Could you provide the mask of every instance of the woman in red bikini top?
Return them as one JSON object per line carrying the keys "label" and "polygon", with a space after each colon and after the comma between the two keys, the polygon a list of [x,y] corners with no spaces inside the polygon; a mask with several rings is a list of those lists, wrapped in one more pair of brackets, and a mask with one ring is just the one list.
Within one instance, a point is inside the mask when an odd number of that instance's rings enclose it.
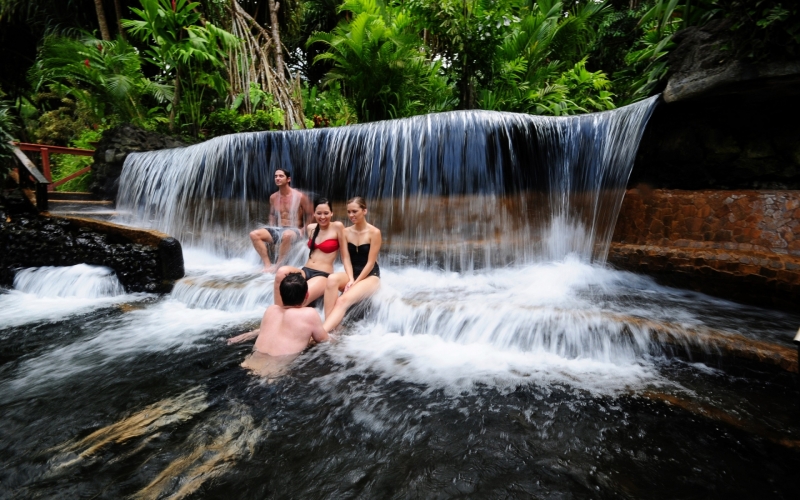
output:
{"label": "woman in red bikini top", "polygon": [[341,222],[332,222],[332,208],[330,202],[326,199],[322,198],[316,201],[314,215],[316,223],[309,224],[306,228],[306,232],[309,239],[307,244],[310,250],[309,258],[302,269],[290,266],[282,266],[276,274],[274,285],[275,304],[283,305],[280,297],[279,288],[280,283],[288,273],[302,273],[308,284],[308,296],[302,305],[307,305],[323,295],[325,291],[328,275],[333,272],[333,265],[339,249],[348,244],[345,237],[344,226]]}

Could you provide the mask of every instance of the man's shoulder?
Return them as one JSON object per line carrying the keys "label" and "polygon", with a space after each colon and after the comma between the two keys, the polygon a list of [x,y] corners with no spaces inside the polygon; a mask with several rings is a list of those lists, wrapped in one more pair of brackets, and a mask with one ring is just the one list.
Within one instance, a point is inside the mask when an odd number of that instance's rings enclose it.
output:
{"label": "man's shoulder", "polygon": [[282,313],[283,309],[282,307],[275,304],[271,304],[273,305],[268,306],[265,312],[265,314],[269,315],[273,315]]}
{"label": "man's shoulder", "polygon": [[299,307],[286,310],[287,314],[297,319],[308,320],[315,320],[321,321],[318,313],[315,308],[309,307]]}

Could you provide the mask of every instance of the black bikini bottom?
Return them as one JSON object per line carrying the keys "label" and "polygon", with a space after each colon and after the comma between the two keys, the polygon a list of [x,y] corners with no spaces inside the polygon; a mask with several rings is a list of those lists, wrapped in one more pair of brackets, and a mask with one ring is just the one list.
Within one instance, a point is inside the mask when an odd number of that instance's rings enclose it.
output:
{"label": "black bikini bottom", "polygon": [[[374,276],[380,278],[380,271],[379,267],[377,263],[375,263],[372,269],[368,275],[367,276],[367,277]],[[363,269],[363,267],[358,267],[354,266],[353,269],[354,277],[359,277]]]}
{"label": "black bikini bottom", "polygon": [[326,278],[331,274],[329,273],[306,267],[303,267],[302,270],[304,274],[307,281],[315,277],[319,277],[320,276]]}

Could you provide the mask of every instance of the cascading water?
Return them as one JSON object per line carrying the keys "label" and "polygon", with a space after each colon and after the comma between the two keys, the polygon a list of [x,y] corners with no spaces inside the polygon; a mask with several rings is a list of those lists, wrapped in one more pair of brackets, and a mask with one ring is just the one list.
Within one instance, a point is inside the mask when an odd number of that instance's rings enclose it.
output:
{"label": "cascading water", "polygon": [[245,234],[267,220],[267,199],[274,190],[272,175],[279,166],[292,172],[293,187],[341,200],[358,194],[369,199],[372,222],[383,229],[388,252],[418,261],[438,261],[446,267],[480,266],[560,259],[574,253],[584,260],[604,261],[625,186],[633,165],[637,145],[658,98],[609,112],[558,118],[483,111],[451,112],[340,128],[303,131],[251,133],[225,136],[185,148],[129,155],[120,182],[118,209],[128,214],[124,222],[135,225],[147,225],[176,236],[184,245],[208,249],[226,256],[241,256],[250,246]]}
{"label": "cascading water", "polygon": [[[655,284],[651,279],[602,266],[639,138],[656,99],[607,113],[558,119],[486,112],[459,112],[326,130],[240,134],[181,149],[130,155],[124,169],[118,205],[127,224],[157,228],[181,239],[188,275],[167,295],[120,295],[110,272],[95,268],[20,270],[15,288],[0,293],[0,497],[215,498],[652,497],[791,497],[800,455],[800,391],[787,374],[750,370],[729,375],[716,367],[708,338],[788,343],[800,317],[747,307]],[[273,171],[280,166],[292,170],[294,187],[339,199],[333,209],[343,216],[341,200],[356,193],[368,197],[370,221],[383,230],[381,291],[346,322],[340,341],[317,346],[298,357],[284,376],[269,382],[248,375],[240,366],[251,345],[225,345],[225,339],[255,328],[272,297],[273,276],[261,273],[246,233],[266,220]],[[297,251],[292,262],[301,264],[306,255]],[[700,363],[693,355],[710,352]]]}
{"label": "cascading water", "polygon": [[[587,281],[595,280],[590,262],[603,263],[640,136],[656,102],[655,98],[607,113],[558,118],[482,111],[444,113],[356,126],[305,131],[235,134],[186,148],[129,155],[123,171],[118,206],[129,224],[150,226],[177,236],[185,246],[230,258],[253,253],[245,234],[266,219],[267,199],[274,190],[272,175],[278,167],[290,170],[295,188],[342,199],[358,194],[368,198],[371,222],[384,230],[383,260],[404,267],[435,263],[447,269],[469,270],[513,263],[535,288],[552,290],[558,277],[529,267],[550,266],[568,257]],[[565,302],[542,304],[531,290],[517,287],[511,274],[504,280],[496,279],[490,294],[474,287],[470,277],[450,280],[460,292],[439,294],[435,287],[410,293],[408,287],[388,289],[376,298],[367,325],[388,325],[406,335],[434,331],[451,342],[489,344],[504,352],[516,350],[543,352],[567,359],[588,358],[629,364],[648,350],[649,336],[644,331],[633,341],[625,325],[565,310]],[[272,301],[270,285],[252,277],[258,273],[222,276],[190,272],[191,276],[176,285],[173,297],[194,308],[215,308],[232,311],[247,310]],[[414,296],[421,293],[439,297],[421,304]],[[304,252],[298,253],[293,263],[302,264]],[[572,296],[576,290],[565,290],[562,299]],[[392,320],[404,315],[415,320]]]}
{"label": "cascading water", "polygon": [[14,282],[14,288],[22,292],[36,295],[40,297],[71,297],[89,299],[112,297],[124,294],[124,289],[111,269],[102,267],[80,264],[72,267],[46,267],[26,269],[22,270],[15,275]]}
{"label": "cascading water", "polygon": [[103,267],[81,264],[67,267],[43,267],[18,270],[14,279],[14,288],[5,295],[0,306],[0,324],[11,326],[24,324],[33,320],[58,321],[65,317],[90,309],[130,300],[133,296],[125,294],[123,287],[111,269]]}

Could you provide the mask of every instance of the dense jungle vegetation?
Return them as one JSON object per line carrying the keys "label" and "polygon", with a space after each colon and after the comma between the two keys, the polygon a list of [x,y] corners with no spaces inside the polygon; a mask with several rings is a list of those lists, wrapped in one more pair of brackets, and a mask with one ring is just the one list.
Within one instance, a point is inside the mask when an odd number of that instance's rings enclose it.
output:
{"label": "dense jungle vegetation", "polygon": [[[334,126],[458,109],[483,109],[557,115],[607,110],[651,96],[663,87],[676,31],[717,21],[733,36],[728,50],[745,59],[797,59],[800,42],[799,6],[788,0],[280,0],[38,0],[0,0],[0,47],[4,67],[0,83],[0,155],[7,154],[7,139],[89,148],[108,127],[125,122],[194,142],[222,134],[243,131]],[[79,169],[85,160],[62,156],[54,167],[60,176]],[[80,179],[67,189],[81,189]]]}

